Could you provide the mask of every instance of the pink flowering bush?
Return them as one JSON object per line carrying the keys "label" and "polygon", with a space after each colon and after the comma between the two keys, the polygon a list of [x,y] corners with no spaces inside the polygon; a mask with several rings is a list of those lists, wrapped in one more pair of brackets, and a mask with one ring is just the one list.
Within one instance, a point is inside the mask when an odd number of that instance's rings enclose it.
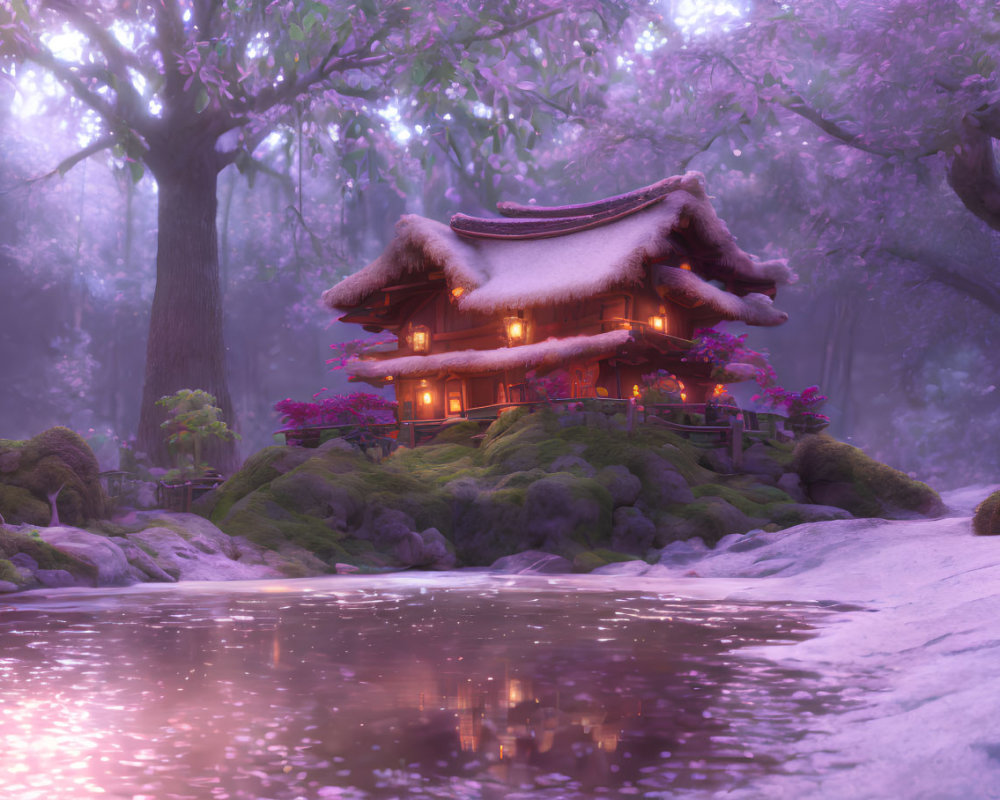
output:
{"label": "pink flowering bush", "polygon": [[712,329],[697,329],[695,333],[695,344],[685,361],[703,361],[712,365],[714,374],[723,372],[727,364],[734,363],[752,364],[756,369],[755,380],[761,389],[760,393],[753,396],[752,401],[764,403],[777,410],[784,412],[788,418],[803,424],[808,429],[817,430],[829,424],[829,418],[817,411],[828,398],[820,394],[817,386],[810,386],[800,392],[789,391],[778,384],[775,371],[769,362],[766,352],[758,352],[746,346],[746,334],[736,336]]}
{"label": "pink flowering bush", "polygon": [[557,399],[568,398],[571,393],[569,374],[566,370],[556,370],[544,376],[539,376],[536,370],[531,370],[525,373],[525,381],[530,394],[535,398],[546,402]]}
{"label": "pink flowering bush", "polygon": [[763,387],[763,393],[754,395],[752,399],[756,402],[765,402],[773,408],[784,411],[788,418],[803,423],[807,429],[820,429],[829,423],[829,417],[817,411],[828,398],[820,394],[817,386],[810,386],[800,392],[791,392],[778,385]]}
{"label": "pink flowering bush", "polygon": [[282,425],[293,428],[323,427],[345,425],[380,424],[390,424],[395,422],[396,402],[371,393],[357,392],[347,395],[334,395],[320,398],[324,390],[313,396],[314,402],[299,402],[289,398],[276,403],[274,408],[281,416]]}
{"label": "pink flowering bush", "polygon": [[640,376],[640,400],[645,405],[649,405],[669,403],[681,403],[682,384],[676,376],[664,369],[659,369],[654,372]]}
{"label": "pink flowering bush", "polygon": [[758,352],[746,346],[747,334],[736,336],[720,331],[702,328],[694,331],[695,345],[683,361],[699,361],[711,364],[713,369],[713,377],[719,377],[724,373],[728,364],[750,364],[756,368],[755,379],[762,388],[776,383],[776,374],[769,362],[766,352]]}

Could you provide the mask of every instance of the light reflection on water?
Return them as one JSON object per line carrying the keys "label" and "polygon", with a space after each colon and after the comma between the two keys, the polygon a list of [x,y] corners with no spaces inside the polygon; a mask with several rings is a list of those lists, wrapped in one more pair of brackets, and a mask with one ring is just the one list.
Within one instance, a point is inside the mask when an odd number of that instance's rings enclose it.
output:
{"label": "light reflection on water", "polygon": [[844,705],[836,685],[739,654],[740,647],[804,639],[817,610],[798,606],[694,602],[651,591],[573,591],[573,580],[455,576],[448,578],[333,578],[21,595],[0,608],[0,798],[104,797],[155,800],[163,798],[445,798],[672,796],[674,792],[744,785],[762,773],[780,768],[782,742],[804,734],[810,716]]}

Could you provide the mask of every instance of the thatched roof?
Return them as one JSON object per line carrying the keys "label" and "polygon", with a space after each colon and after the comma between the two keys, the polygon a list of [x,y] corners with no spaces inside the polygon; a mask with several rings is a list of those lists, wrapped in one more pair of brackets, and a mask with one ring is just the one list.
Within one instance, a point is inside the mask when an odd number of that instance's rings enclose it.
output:
{"label": "thatched roof", "polygon": [[350,376],[366,380],[393,377],[424,377],[444,372],[476,374],[518,368],[545,368],[578,358],[600,358],[610,356],[631,340],[631,332],[627,330],[616,330],[591,336],[577,336],[560,339],[553,338],[533,344],[489,350],[465,350],[426,355],[407,356],[383,360],[362,360],[349,363],[346,368]]}
{"label": "thatched roof", "polygon": [[674,233],[697,242],[699,274],[666,268],[659,269],[664,283],[717,310],[723,317],[762,326],[782,323],[787,316],[773,308],[767,296],[755,292],[741,297],[713,287],[708,280],[737,280],[758,286],[764,291],[796,278],[784,261],[758,261],[738,247],[725,224],[717,216],[706,195],[702,174],[693,172],[654,184],[656,200],[612,221],[561,236],[528,239],[476,238],[461,235],[447,225],[414,215],[403,216],[397,224],[396,235],[379,258],[323,293],[326,306],[344,311],[356,307],[376,291],[434,268],[443,271],[449,289],[461,286],[465,291],[458,300],[459,309],[486,312],[583,299],[620,285],[642,282],[648,265],[677,257]]}

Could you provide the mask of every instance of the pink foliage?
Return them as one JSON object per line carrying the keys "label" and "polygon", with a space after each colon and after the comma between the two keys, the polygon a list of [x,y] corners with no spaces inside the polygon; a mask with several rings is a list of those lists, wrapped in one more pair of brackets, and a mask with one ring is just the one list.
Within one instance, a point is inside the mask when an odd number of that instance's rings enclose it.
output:
{"label": "pink foliage", "polygon": [[571,391],[569,376],[566,370],[557,370],[544,376],[539,376],[536,370],[531,370],[526,373],[526,383],[530,393],[536,398],[546,401],[570,397]]}
{"label": "pink foliage", "polygon": [[696,360],[712,364],[714,370],[723,370],[728,363],[750,363],[757,368],[755,379],[761,389],[761,393],[754,395],[751,400],[764,403],[775,409],[783,411],[788,417],[801,417],[821,423],[829,423],[829,418],[817,411],[828,398],[820,394],[817,386],[810,386],[800,392],[789,391],[777,383],[777,376],[765,353],[753,350],[746,346],[746,334],[736,336],[712,329],[697,329],[695,333],[695,346],[686,360]]}
{"label": "pink foliage", "polygon": [[347,395],[336,395],[320,398],[322,391],[313,396],[314,402],[299,402],[288,398],[275,404],[275,410],[281,414],[281,420],[284,425],[295,428],[367,424],[387,424],[395,422],[396,402],[371,393],[357,392]]}

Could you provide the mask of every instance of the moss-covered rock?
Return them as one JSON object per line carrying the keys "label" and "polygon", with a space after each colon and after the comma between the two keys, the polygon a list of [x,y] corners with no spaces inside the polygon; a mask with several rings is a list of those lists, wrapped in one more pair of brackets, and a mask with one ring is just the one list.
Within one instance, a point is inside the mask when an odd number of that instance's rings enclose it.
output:
{"label": "moss-covered rock", "polygon": [[978,505],[975,511],[973,519],[973,531],[978,535],[1000,535],[1000,492],[994,492]]}
{"label": "moss-covered rock", "polygon": [[572,550],[571,541],[582,547],[594,548],[611,541],[613,500],[610,493],[596,481],[566,473],[553,473],[529,485],[525,497],[523,526],[528,536],[528,547],[563,553],[568,549]]}
{"label": "moss-covered rock", "polygon": [[64,570],[74,575],[84,576],[90,584],[96,582],[97,570],[93,565],[64,552],[43,541],[38,530],[13,529],[9,527],[0,526],[0,557],[9,559],[18,553],[24,553],[31,557],[38,564],[38,568],[44,570]]}
{"label": "moss-covered rock", "polygon": [[0,581],[5,581],[19,586],[24,584],[25,582],[20,572],[10,560],[4,559],[0,559]]}
{"label": "moss-covered rock", "polygon": [[656,525],[642,513],[640,509],[628,506],[616,508],[613,515],[613,526],[611,540],[611,546],[616,550],[643,556],[653,545],[656,533]]}
{"label": "moss-covered rock", "polygon": [[57,505],[60,522],[79,526],[87,520],[102,518],[107,510],[107,501],[100,483],[98,462],[86,442],[76,432],[64,427],[53,427],[26,441],[0,440],[0,457],[2,464],[0,471],[0,512],[8,523],[47,524],[51,515],[48,496],[58,490]]}
{"label": "moss-covered rock", "polygon": [[266,448],[250,456],[237,473],[219,487],[196,501],[194,511],[215,521],[224,518],[233,504],[255,490],[293,469],[314,455],[314,452],[303,448],[274,445]]}
{"label": "moss-covered rock", "polygon": [[578,553],[573,560],[573,571],[579,573],[588,573],[598,568],[613,563],[635,561],[635,556],[629,553],[618,552],[604,548],[594,550],[589,550]]}
{"label": "moss-covered rock", "polygon": [[14,485],[0,483],[0,514],[8,523],[20,523],[34,525],[47,525],[51,517],[51,511],[48,503],[36,497],[28,490]]}
{"label": "moss-covered rock", "polygon": [[669,512],[687,523],[681,529],[684,535],[675,537],[680,540],[698,537],[708,544],[713,544],[723,537],[733,533],[742,533],[764,525],[768,520],[749,516],[723,498],[716,496],[706,496],[688,504],[672,507]]}
{"label": "moss-covered rock", "polygon": [[453,496],[450,507],[451,517],[451,537],[459,563],[466,565],[484,565],[491,564],[498,559],[528,548],[527,536],[523,526],[523,512],[526,490],[522,488],[481,491],[474,495]]}
{"label": "moss-covered rock", "polygon": [[945,507],[937,493],[929,487],[886,465],[876,461],[857,448],[837,441],[825,434],[804,436],[796,446],[791,466],[799,475],[811,502],[843,508],[860,517],[881,517],[892,518],[914,514],[933,516],[945,513]]}

